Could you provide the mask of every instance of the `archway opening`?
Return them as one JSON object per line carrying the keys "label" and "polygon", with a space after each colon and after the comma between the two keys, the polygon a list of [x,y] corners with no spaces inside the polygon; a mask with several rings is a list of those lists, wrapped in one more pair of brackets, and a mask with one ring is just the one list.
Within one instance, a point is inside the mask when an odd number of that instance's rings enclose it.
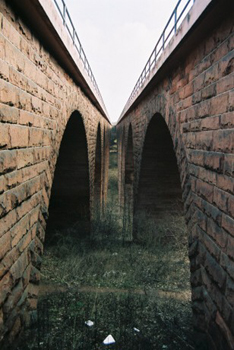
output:
{"label": "archway opening", "polygon": [[127,145],[126,149],[125,162],[125,169],[124,188],[125,186],[124,195],[125,195],[124,200],[124,217],[123,219],[125,235],[124,235],[126,240],[132,240],[133,217],[133,202],[134,198],[133,193],[134,171],[133,145],[133,141],[132,128],[131,124],[130,124],[128,132]]}
{"label": "archway opening", "polygon": [[[180,315],[178,322],[179,327],[190,336],[192,325],[190,271],[190,264],[188,254],[188,240],[187,229],[184,217],[180,176],[172,139],[169,129],[164,119],[160,114],[156,114],[152,118],[148,125],[145,136],[141,158],[141,163],[139,169],[139,175],[136,171],[136,176],[139,176],[137,192],[134,196],[134,209],[133,232],[134,240],[139,246],[139,253],[144,256],[140,265],[140,258],[137,268],[142,270],[146,283],[155,293],[163,291],[168,291],[169,298],[162,296],[159,302],[157,296],[155,299],[157,306],[165,316],[166,319],[171,320],[171,329],[175,329],[174,321],[179,312]],[[145,267],[147,259],[149,263],[149,267]]]}
{"label": "archway opening", "polygon": [[78,237],[86,236],[90,229],[90,207],[89,184],[89,173],[88,158],[86,134],[82,118],[78,112],[74,112],[71,116],[68,122],[62,139],[54,175],[54,179],[52,187],[49,209],[49,219],[47,225],[46,241],[51,241],[55,234],[67,233],[68,232],[73,233]]}
{"label": "archway opening", "polygon": [[102,181],[102,165],[101,146],[101,134],[100,123],[98,126],[96,142],[95,161],[95,168],[94,187],[94,197],[95,213],[99,216],[101,212],[101,198],[102,188],[102,184],[101,179]]}
{"label": "archway opening", "polygon": [[180,182],[180,178],[172,140],[169,130],[162,116],[158,114],[153,117],[148,126],[145,138],[142,156],[141,166],[135,212],[136,214],[144,211],[149,216],[155,219],[163,219],[168,212],[173,214],[182,211],[182,194]]}

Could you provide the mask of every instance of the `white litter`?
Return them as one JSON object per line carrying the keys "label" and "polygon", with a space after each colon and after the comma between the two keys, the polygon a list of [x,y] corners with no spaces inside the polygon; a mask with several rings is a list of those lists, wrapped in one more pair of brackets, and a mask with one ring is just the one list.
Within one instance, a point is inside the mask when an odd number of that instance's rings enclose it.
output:
{"label": "white litter", "polygon": [[89,327],[92,327],[94,324],[94,322],[90,320],[86,321],[85,320],[85,324]]}
{"label": "white litter", "polygon": [[140,330],[134,327],[134,329],[133,327],[134,331],[139,333],[140,331]]}
{"label": "white litter", "polygon": [[115,343],[115,340],[112,335],[108,335],[103,342],[103,344],[107,345]]}

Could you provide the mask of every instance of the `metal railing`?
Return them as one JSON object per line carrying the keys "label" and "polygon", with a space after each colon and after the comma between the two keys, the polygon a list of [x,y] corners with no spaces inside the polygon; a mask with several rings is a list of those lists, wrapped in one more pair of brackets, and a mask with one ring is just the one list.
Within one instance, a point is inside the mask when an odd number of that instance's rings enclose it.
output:
{"label": "metal railing", "polygon": [[182,0],[179,0],[168,21],[160,37],[141,74],[135,85],[133,90],[128,100],[120,117],[120,119],[129,108],[134,100],[136,96],[141,89],[146,80],[150,73],[154,68],[159,57],[164,50],[166,45],[176,32],[178,27],[187,13],[190,9],[189,5],[194,3],[196,0],[187,0],[185,5],[180,12],[178,10]]}
{"label": "metal railing", "polygon": [[87,58],[80,41],[70,15],[68,9],[64,0],[53,0],[59,13],[61,16],[63,23],[64,27],[66,28],[69,35],[72,40],[75,47],[83,64],[84,68],[87,73],[98,96],[103,106],[105,112],[107,111],[106,110],[104,102],[94,76]]}

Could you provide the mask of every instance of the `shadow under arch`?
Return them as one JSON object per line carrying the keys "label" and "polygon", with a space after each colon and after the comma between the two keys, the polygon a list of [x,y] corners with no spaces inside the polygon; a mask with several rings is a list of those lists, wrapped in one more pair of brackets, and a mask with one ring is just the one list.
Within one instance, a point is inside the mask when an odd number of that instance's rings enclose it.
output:
{"label": "shadow under arch", "polygon": [[101,130],[100,123],[98,124],[96,141],[95,160],[95,167],[94,186],[94,206],[95,212],[99,216],[101,212],[101,205],[102,185],[102,159],[101,148],[102,150],[101,143]]}
{"label": "shadow under arch", "polygon": [[[134,239],[141,241],[149,245],[159,257],[162,252],[164,266],[163,275],[164,281],[168,281],[169,290],[173,290],[173,284],[177,283],[177,287],[187,295],[188,301],[184,301],[186,306],[185,320],[188,325],[190,324],[192,330],[192,324],[196,319],[196,313],[202,313],[200,305],[191,308],[190,300],[193,301],[194,289],[192,280],[194,272],[194,266],[198,267],[197,257],[198,253],[198,245],[196,241],[191,250],[190,245],[198,238],[192,236],[190,223],[192,210],[191,206],[191,188],[187,160],[182,140],[180,139],[178,130],[173,130],[175,137],[175,145],[173,142],[169,127],[161,114],[157,113],[151,118],[146,131],[141,157],[138,185],[134,198],[134,204],[133,233]],[[180,157],[177,163],[177,157],[175,151],[179,149]],[[175,265],[175,261],[179,261],[179,265]],[[174,265],[176,269],[171,275]],[[200,316],[199,320],[203,320]]]}
{"label": "shadow under arch", "polygon": [[141,161],[141,166],[137,193],[134,211],[136,217],[141,212],[145,212],[147,216],[156,219],[163,219],[164,215],[171,213],[182,212],[183,208],[182,201],[182,192],[180,178],[176,156],[174,150],[173,143],[169,129],[164,119],[160,114],[156,114],[152,118],[148,126],[145,137]]}
{"label": "shadow under arch", "polygon": [[124,188],[125,186],[124,195],[124,215],[123,220],[124,234],[125,240],[132,240],[133,222],[133,214],[134,192],[133,188],[134,180],[134,169],[133,146],[133,141],[132,126],[130,123],[128,131],[126,148],[125,157],[125,161],[124,184]]}
{"label": "shadow under arch", "polygon": [[104,211],[106,200],[106,180],[106,175],[107,175],[105,166],[106,158],[106,130],[104,125],[103,130],[103,145],[102,150],[103,148],[103,154],[101,164],[101,169],[103,176],[103,182],[101,190],[102,210],[102,215],[104,215]]}
{"label": "shadow under arch", "polygon": [[49,208],[49,216],[46,233],[46,242],[51,242],[56,233],[62,233],[66,234],[69,232],[78,237],[83,237],[90,233],[90,200],[89,177],[89,168],[87,142],[85,129],[82,117],[76,110],[71,116],[64,132],[55,169],[54,178],[51,193]]}

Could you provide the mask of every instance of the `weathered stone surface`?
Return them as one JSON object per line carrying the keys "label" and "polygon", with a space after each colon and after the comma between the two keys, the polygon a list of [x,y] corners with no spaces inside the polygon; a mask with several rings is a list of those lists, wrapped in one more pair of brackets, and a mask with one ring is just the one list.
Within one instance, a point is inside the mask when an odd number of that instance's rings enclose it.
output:
{"label": "weathered stone surface", "polygon": [[8,273],[1,279],[0,284],[0,292],[1,290],[0,297],[0,304],[1,306],[9,293],[10,295],[10,293],[12,286],[12,282],[10,274]]}
{"label": "weathered stone surface", "polygon": [[28,317],[25,313],[36,307],[45,233],[51,190],[62,138],[71,116],[76,112],[83,122],[86,142],[87,162],[87,176],[91,215],[94,205],[94,195],[97,185],[95,178],[96,159],[95,159],[98,125],[100,125],[101,178],[100,205],[104,207],[107,189],[108,149],[109,122],[104,114],[100,110],[82,90],[80,83],[76,84],[74,77],[69,75],[60,65],[57,61],[57,57],[53,57],[44,47],[44,43],[40,42],[35,31],[28,28],[23,19],[18,16],[16,8],[4,0],[0,2],[0,21],[1,25],[0,42],[0,192],[0,346],[5,333],[9,334],[7,339],[13,341]]}
{"label": "weathered stone surface", "polygon": [[[195,45],[188,39],[187,43],[190,48],[184,56],[178,50],[175,64],[165,63],[161,71],[155,74],[150,83],[119,122],[117,126],[118,143],[119,185],[119,200],[124,213],[129,205],[129,185],[125,180],[129,170],[129,130],[132,129],[133,160],[134,164],[132,190],[134,194],[133,203],[133,212],[139,209],[147,208],[149,212],[162,213],[164,208],[158,205],[157,198],[160,198],[160,204],[174,198],[176,186],[171,186],[173,169],[167,162],[169,153],[165,152],[167,139],[161,124],[153,121],[164,118],[170,136],[178,167],[186,221],[188,225],[191,278],[195,326],[201,331],[208,335],[213,350],[233,349],[234,326],[233,328],[234,262],[234,131],[233,98],[234,81],[233,76],[233,46],[229,46],[233,39],[233,6],[229,6],[230,12],[225,14],[219,24],[215,27]],[[142,195],[142,187],[148,195]],[[167,211],[171,211],[173,201]],[[173,61],[173,52],[170,58]],[[155,157],[157,151],[159,156]],[[154,169],[152,163],[156,164]]]}

